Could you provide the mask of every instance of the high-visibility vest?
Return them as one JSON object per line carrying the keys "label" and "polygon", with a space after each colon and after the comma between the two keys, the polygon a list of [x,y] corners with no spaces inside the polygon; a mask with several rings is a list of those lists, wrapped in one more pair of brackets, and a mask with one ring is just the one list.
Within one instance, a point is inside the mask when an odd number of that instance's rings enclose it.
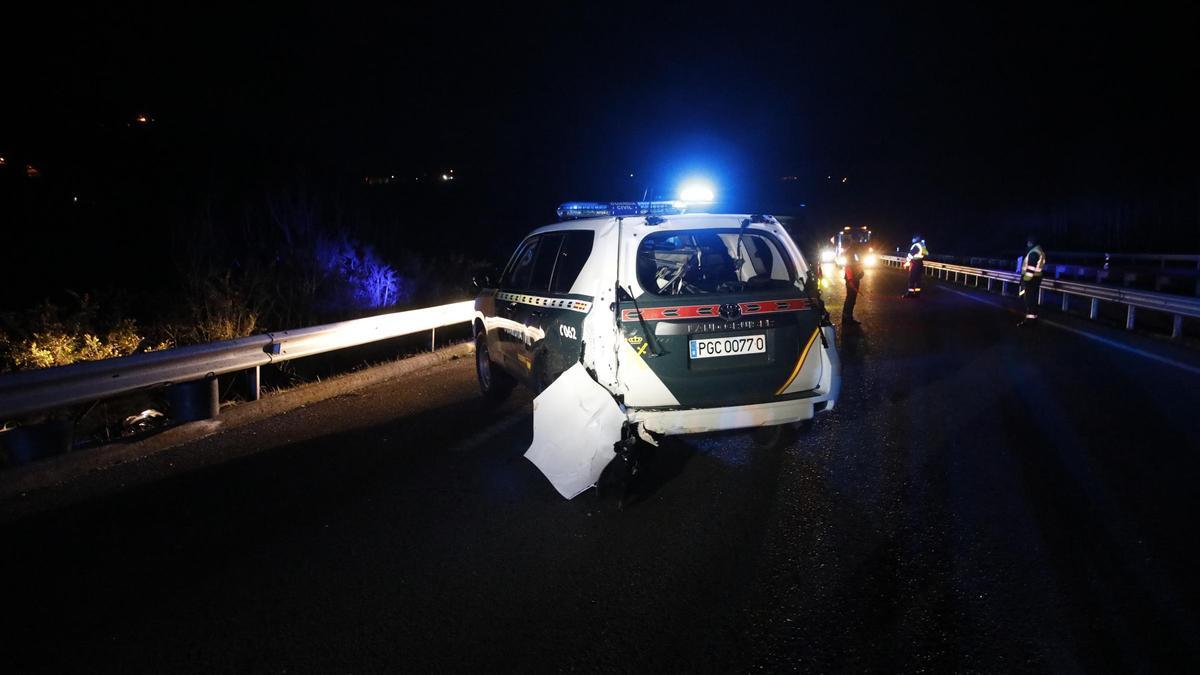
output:
{"label": "high-visibility vest", "polygon": [[908,256],[908,260],[922,259],[929,253],[923,242],[914,242],[911,247]]}
{"label": "high-visibility vest", "polygon": [[[1046,258],[1044,250],[1039,245],[1035,245],[1025,256],[1024,261],[1023,272],[1031,277],[1034,275],[1041,275],[1045,266]],[[1037,261],[1031,263],[1032,259]]]}

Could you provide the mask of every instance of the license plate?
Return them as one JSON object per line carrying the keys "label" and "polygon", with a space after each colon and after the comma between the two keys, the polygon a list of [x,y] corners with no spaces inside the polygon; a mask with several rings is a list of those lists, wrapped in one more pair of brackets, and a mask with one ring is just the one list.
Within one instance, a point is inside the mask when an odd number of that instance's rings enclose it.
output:
{"label": "license plate", "polygon": [[762,353],[766,352],[766,335],[759,335],[697,339],[689,340],[690,359],[697,359]]}

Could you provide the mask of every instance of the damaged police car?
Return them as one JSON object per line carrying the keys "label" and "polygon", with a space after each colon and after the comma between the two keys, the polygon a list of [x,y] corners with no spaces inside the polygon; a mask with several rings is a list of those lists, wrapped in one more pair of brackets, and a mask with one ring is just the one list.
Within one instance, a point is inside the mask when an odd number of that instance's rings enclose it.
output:
{"label": "damaged police car", "polygon": [[606,465],[617,457],[634,466],[637,440],[655,443],[657,436],[795,424],[833,407],[841,381],[833,332],[812,271],[786,230],[772,216],[689,213],[680,202],[628,202],[624,203],[566,203],[557,210],[564,222],[536,229],[521,243],[498,279],[482,281],[474,319],[477,372],[483,395],[499,401],[519,382],[539,393],[534,403],[534,441],[526,454],[569,499],[593,485]]}

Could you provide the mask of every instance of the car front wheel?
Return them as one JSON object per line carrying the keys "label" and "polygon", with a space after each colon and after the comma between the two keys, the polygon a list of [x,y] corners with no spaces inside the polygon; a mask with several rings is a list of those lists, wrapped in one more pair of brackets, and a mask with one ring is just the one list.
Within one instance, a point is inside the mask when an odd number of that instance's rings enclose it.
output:
{"label": "car front wheel", "polygon": [[476,371],[482,395],[490,402],[498,403],[506,399],[515,385],[515,380],[500,368],[490,357],[485,333],[481,332],[476,335],[475,342]]}

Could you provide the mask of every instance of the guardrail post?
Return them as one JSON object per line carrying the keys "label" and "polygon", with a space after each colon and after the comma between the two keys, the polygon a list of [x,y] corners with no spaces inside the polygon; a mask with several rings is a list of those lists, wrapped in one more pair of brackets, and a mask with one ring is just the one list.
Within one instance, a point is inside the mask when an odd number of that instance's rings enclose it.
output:
{"label": "guardrail post", "polygon": [[987,291],[991,292],[992,291],[993,283],[993,279],[989,276],[987,279]]}
{"label": "guardrail post", "polygon": [[1096,298],[1092,298],[1091,300],[1089,312],[1089,318],[1093,320],[1097,318],[1098,314],[1099,304],[1100,301]]}
{"label": "guardrail post", "polygon": [[1182,335],[1182,322],[1183,316],[1176,314],[1173,318],[1173,324],[1171,338],[1180,338]]}
{"label": "guardrail post", "polygon": [[218,379],[215,375],[199,380],[172,384],[167,390],[167,397],[172,419],[178,422],[186,422],[213,418],[219,415],[220,405]]}
{"label": "guardrail post", "polygon": [[1037,303],[1039,306],[1044,304],[1044,297],[1045,289],[1039,286],[1038,292]]}
{"label": "guardrail post", "polygon": [[43,458],[71,451],[74,443],[75,424],[69,419],[56,417],[37,424],[18,426],[0,434],[0,450],[6,449],[10,466],[21,466]]}
{"label": "guardrail post", "polygon": [[259,365],[244,371],[244,378],[246,390],[246,397],[248,401],[256,401],[260,399],[261,395],[261,375]]}
{"label": "guardrail post", "polygon": [[1063,292],[1061,302],[1061,311],[1066,313],[1069,309],[1069,294]]}
{"label": "guardrail post", "polygon": [[431,339],[430,348],[431,352],[436,350],[436,327],[431,330]]}
{"label": "guardrail post", "polygon": [[1126,324],[1125,326],[1127,330],[1132,330],[1134,327],[1136,308],[1134,305],[1127,305],[1127,311]]}
{"label": "guardrail post", "polygon": [[1002,281],[1002,285],[1001,292],[1002,295],[1007,295],[1008,293],[1008,282],[1006,281]]}

